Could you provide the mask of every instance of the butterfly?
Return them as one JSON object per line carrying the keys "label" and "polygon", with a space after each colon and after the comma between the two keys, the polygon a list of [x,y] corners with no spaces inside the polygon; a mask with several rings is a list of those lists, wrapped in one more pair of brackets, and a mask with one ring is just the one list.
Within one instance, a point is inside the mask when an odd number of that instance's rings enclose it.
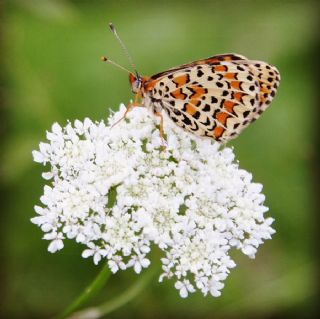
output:
{"label": "butterfly", "polygon": [[[276,67],[262,61],[250,60],[241,55],[231,53],[217,55],[178,66],[149,77],[140,75],[129,71],[129,80],[132,90],[135,95],[135,102],[128,105],[125,115],[135,106],[144,106],[151,110],[156,116],[160,117],[160,136],[164,137],[162,111],[166,112],[169,118],[178,126],[198,136],[208,137],[220,142],[224,143],[238,136],[249,124],[258,119],[270,104],[276,94],[280,81],[280,74]],[[132,61],[123,43],[119,37],[112,23],[111,29],[124,49],[130,61]],[[123,68],[104,56],[102,59]]]}

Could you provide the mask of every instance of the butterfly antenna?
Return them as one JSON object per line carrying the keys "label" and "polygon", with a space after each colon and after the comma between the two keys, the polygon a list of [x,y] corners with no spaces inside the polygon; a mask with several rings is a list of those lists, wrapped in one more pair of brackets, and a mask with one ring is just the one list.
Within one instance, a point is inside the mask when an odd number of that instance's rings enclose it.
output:
{"label": "butterfly antenna", "polygon": [[133,73],[132,72],[122,66],[115,62],[104,56],[102,56],[101,59],[101,61],[109,63],[129,73]]}
{"label": "butterfly antenna", "polygon": [[135,63],[133,61],[132,57],[130,55],[128,50],[119,36],[113,24],[111,23],[109,23],[109,26],[112,32],[119,42],[123,50],[129,61],[131,65],[135,71],[136,74],[138,74]]}

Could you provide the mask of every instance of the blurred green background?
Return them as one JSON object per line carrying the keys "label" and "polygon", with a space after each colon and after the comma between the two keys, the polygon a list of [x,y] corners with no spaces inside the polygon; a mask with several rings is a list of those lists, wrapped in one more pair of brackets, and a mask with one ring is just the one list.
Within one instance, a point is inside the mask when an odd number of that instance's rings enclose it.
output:
{"label": "blurred green background", "polygon": [[[63,125],[66,121],[88,117],[99,120],[106,117],[110,108],[116,109],[121,102],[127,103],[132,96],[126,74],[112,66],[100,62],[100,55],[106,55],[127,67],[128,62],[107,26],[108,22],[113,22],[128,47],[141,74],[152,75],[173,66],[220,53],[235,52],[253,59],[264,60],[278,67],[282,76],[279,92],[270,108],[261,118],[232,143],[241,167],[252,172],[255,181],[263,183],[271,216],[275,218],[274,227],[278,232],[261,247],[254,261],[240,254],[233,255],[238,265],[231,273],[220,298],[204,297],[197,292],[185,300],[180,298],[171,280],[160,284],[156,280],[140,295],[126,306],[110,314],[107,318],[279,318],[316,318],[317,296],[317,229],[315,176],[315,130],[316,92],[314,72],[317,41],[317,1],[96,1],[13,0],[1,2],[1,45],[1,102],[1,162],[1,314],[3,318],[48,318],[62,309],[93,279],[101,266],[94,266],[92,260],[84,260],[80,255],[83,248],[69,241],[61,252],[54,254],[47,253],[47,241],[41,240],[42,232],[29,221],[34,215],[33,206],[39,202],[44,182],[41,177],[42,167],[32,161],[31,153],[45,137],[45,132],[56,120]],[[105,290],[94,302],[106,300],[124,290],[138,278],[131,269],[113,276]]]}

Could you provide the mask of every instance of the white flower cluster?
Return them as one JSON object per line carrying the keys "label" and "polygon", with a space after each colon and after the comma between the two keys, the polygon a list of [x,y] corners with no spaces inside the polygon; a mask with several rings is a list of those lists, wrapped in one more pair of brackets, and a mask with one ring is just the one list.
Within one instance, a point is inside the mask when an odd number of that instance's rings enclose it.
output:
{"label": "white flower cluster", "polygon": [[111,128],[111,124],[123,115],[125,106],[121,106],[120,111],[111,116],[107,126],[103,121],[95,123],[88,119],[67,124],[64,128],[57,124],[52,125],[52,132],[47,132],[48,143],[40,143],[40,151],[33,151],[34,160],[48,166],[49,171],[42,174],[43,178],[50,181],[50,185],[45,186],[41,199],[42,205],[34,207],[38,217],[32,218],[32,222],[40,227],[45,234],[44,239],[51,240],[48,249],[52,253],[63,248],[65,239],[73,239],[87,247],[81,255],[85,258],[92,256],[95,265],[104,257],[113,273],[131,267],[138,273],[150,264],[148,256],[151,244],[155,244],[163,251],[162,266],[163,272],[159,279],[175,277],[175,285],[182,298],[198,289],[205,295],[219,296],[230,268],[236,267],[228,252],[232,247],[253,258],[259,245],[266,239],[270,239],[274,231],[271,227],[272,218],[265,218],[264,214],[268,209],[263,205],[265,197],[261,194],[262,184],[252,183],[252,175],[238,167],[231,148],[222,148],[214,141],[197,137],[184,131],[165,118],[166,148],[161,147],[162,143],[154,117],[144,108],[134,108],[123,121]]}

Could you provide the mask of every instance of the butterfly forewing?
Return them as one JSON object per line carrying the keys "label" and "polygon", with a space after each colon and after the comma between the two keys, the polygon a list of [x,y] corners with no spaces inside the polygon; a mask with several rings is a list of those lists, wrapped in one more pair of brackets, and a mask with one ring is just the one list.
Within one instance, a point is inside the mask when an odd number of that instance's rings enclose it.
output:
{"label": "butterfly forewing", "polygon": [[244,56],[236,54],[230,53],[231,54],[226,54],[218,55],[205,59],[194,61],[189,63],[174,67],[162,72],[158,73],[150,77],[151,80],[158,80],[163,77],[167,75],[169,75],[183,69],[191,68],[197,65],[206,64],[218,64],[224,61],[228,61],[247,60]]}
{"label": "butterfly forewing", "polygon": [[247,60],[244,56],[232,54],[224,54],[189,63],[152,76],[145,84],[145,94],[149,95],[152,101],[157,101],[176,124],[197,135],[211,137],[219,141],[226,141],[235,137],[264,111],[274,96],[278,86],[280,78],[277,69],[263,62]]}

